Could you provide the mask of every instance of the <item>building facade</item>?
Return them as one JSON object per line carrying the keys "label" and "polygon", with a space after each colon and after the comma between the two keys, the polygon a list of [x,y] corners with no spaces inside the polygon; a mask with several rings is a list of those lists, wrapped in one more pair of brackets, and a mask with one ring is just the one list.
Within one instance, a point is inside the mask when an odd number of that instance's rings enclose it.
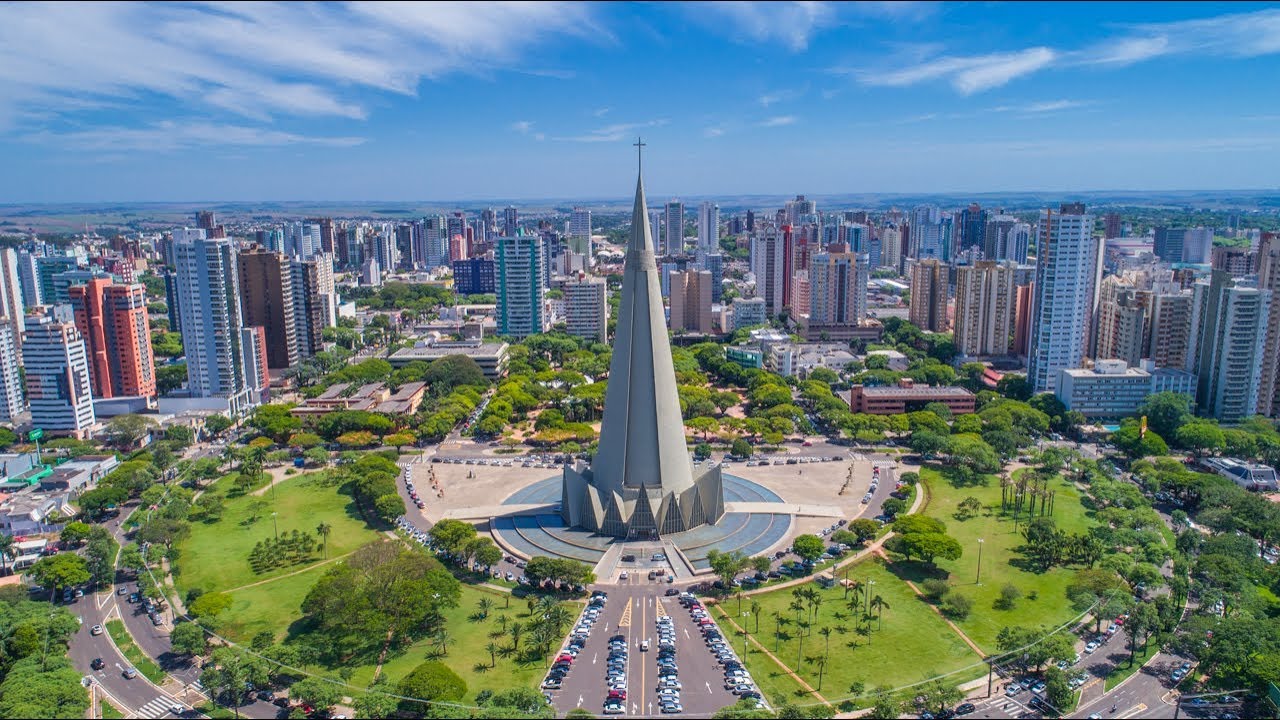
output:
{"label": "building facade", "polygon": [[1257,413],[1271,301],[1271,291],[1240,284],[1223,271],[1214,271],[1209,282],[1197,282],[1193,292],[1199,301],[1194,302],[1198,332],[1197,401],[1200,415],[1226,422],[1237,422]]}
{"label": "building facade", "polygon": [[946,332],[949,328],[947,313],[949,289],[948,284],[948,266],[938,259],[924,259],[916,263],[912,269],[909,320],[922,330],[934,332]]}
{"label": "building facade", "polygon": [[267,367],[275,369],[288,369],[300,360],[294,302],[293,276],[290,260],[283,254],[255,248],[237,252],[239,285],[242,290],[241,305],[245,325],[263,327],[266,335]]}
{"label": "building facade", "polygon": [[566,326],[568,334],[589,339],[603,344],[607,342],[608,310],[606,281],[602,278],[588,277],[584,275],[578,275],[563,283]]}
{"label": "building facade", "polygon": [[1014,264],[981,261],[970,266],[961,266],[956,269],[954,336],[957,352],[968,357],[1001,356],[1011,354],[1016,295]]}
{"label": "building facade", "polygon": [[89,365],[83,338],[72,322],[61,321],[47,315],[27,317],[25,321],[26,342],[23,347],[26,386],[33,426],[52,434],[83,438],[87,436],[95,422]]}
{"label": "building facade", "polygon": [[94,397],[99,399],[119,397],[153,397],[158,393],[145,291],[142,284],[115,284],[106,279],[95,279],[84,285],[70,288],[70,298],[76,325],[85,345]]}
{"label": "building facade", "polygon": [[1041,215],[1028,354],[1028,380],[1035,393],[1055,391],[1059,370],[1082,367],[1097,307],[1097,292],[1102,270],[1101,240],[1092,236],[1094,221],[1082,204],[1063,204],[1060,211],[1044,210]]}
{"label": "building facade", "polygon": [[710,334],[714,331],[711,308],[712,304],[712,282],[710,272],[690,269],[682,272],[673,272],[669,274],[670,292],[670,330],[706,334]]}
{"label": "building facade", "polygon": [[535,235],[505,236],[498,241],[495,276],[498,304],[498,333],[517,338],[546,331],[547,327],[543,261],[544,257],[541,236]]}
{"label": "building facade", "polygon": [[22,384],[22,376],[20,372],[20,356],[12,326],[7,323],[0,323],[0,421],[15,427],[18,423],[19,416],[26,408]]}

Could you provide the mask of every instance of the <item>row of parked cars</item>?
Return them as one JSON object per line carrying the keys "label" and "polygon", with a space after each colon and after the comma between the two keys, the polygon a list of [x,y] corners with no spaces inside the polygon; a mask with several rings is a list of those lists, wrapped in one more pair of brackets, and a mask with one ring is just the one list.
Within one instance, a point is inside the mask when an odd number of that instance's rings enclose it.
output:
{"label": "row of parked cars", "polygon": [[[746,466],[791,465],[838,461],[844,459],[839,456],[802,456],[800,457],[795,457],[768,459],[750,459],[745,462]],[[727,459],[724,464],[730,464]]]}
{"label": "row of parked cars", "polygon": [[560,467],[567,456],[530,456],[522,458],[509,459],[489,458],[450,458],[437,456],[432,458],[432,463],[476,465],[508,467],[516,466],[520,467],[553,468]]}
{"label": "row of parked cars", "polygon": [[[563,682],[573,668],[573,664],[584,647],[599,615],[607,602],[607,594],[602,591],[595,591],[561,651],[541,684],[542,690],[557,691],[563,687]],[[612,647],[608,661],[608,673],[611,677],[616,667],[621,670],[620,689],[625,702],[625,667],[626,651],[624,638],[620,663],[615,656]],[[545,695],[550,702],[550,694]]]}
{"label": "row of parked cars", "polygon": [[425,501],[421,499],[416,491],[415,486],[411,478],[411,471],[407,468],[403,468],[403,481],[412,501],[420,509],[425,509]]}
{"label": "row of parked cars", "polygon": [[717,665],[724,670],[724,688],[740,698],[755,699],[757,709],[767,709],[762,696],[753,680],[730,645],[698,599],[692,593],[686,592],[679,595],[679,602],[689,611],[691,619],[698,625],[702,633],[704,642],[715,658]]}

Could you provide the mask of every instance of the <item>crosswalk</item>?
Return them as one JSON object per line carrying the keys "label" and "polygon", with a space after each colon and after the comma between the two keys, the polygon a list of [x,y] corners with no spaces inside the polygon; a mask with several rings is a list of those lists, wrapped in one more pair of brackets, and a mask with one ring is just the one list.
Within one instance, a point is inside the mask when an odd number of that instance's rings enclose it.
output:
{"label": "crosswalk", "polygon": [[176,704],[172,700],[165,698],[157,698],[139,708],[131,717],[140,718],[144,718],[152,720],[169,716],[171,707]]}

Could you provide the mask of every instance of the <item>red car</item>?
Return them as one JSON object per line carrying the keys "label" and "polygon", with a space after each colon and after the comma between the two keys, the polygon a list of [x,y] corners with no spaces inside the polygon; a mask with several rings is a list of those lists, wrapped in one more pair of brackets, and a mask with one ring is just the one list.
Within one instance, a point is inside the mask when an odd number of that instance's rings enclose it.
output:
{"label": "red car", "polygon": [[572,664],[574,658],[570,655],[566,654],[562,654],[557,657],[556,661],[557,663],[564,662],[570,664]]}
{"label": "red car", "polygon": [[608,694],[607,700],[613,700],[626,701],[626,690],[611,690]]}

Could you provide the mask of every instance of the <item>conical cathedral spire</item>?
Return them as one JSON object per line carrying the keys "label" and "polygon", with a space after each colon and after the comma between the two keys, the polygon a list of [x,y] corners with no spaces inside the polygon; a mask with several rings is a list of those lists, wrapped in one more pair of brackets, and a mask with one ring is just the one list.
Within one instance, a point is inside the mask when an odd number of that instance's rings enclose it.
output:
{"label": "conical cathedral spire", "polygon": [[590,467],[566,468],[563,512],[566,521],[613,535],[646,537],[656,533],[684,530],[694,525],[716,521],[724,511],[719,468],[701,467],[696,480],[686,443],[658,272],[649,225],[642,177],[638,173],[630,237],[624,267],[620,307],[606,393],[600,442]]}

